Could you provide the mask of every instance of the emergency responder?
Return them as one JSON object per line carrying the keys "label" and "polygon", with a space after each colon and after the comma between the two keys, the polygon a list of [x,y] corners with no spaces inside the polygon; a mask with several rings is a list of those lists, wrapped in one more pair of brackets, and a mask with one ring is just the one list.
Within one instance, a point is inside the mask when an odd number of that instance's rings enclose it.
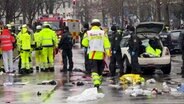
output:
{"label": "emergency responder", "polygon": [[43,24],[43,28],[40,32],[41,45],[42,49],[42,55],[43,69],[41,71],[47,72],[49,71],[53,72],[54,70],[54,56],[53,58],[54,51],[53,53],[55,47],[56,48],[58,45],[58,41],[57,36],[55,32],[55,31],[52,30],[49,23],[45,22]]}
{"label": "emergency responder", "polygon": [[[88,47],[86,47],[82,46],[84,47],[84,51],[85,57],[84,56],[85,60],[85,67],[86,75],[89,76],[91,75],[90,62],[88,56]],[[84,35],[89,29],[89,24],[87,23],[85,23],[83,27],[83,32],[81,32],[81,39],[82,37],[81,42],[81,46],[82,44],[82,40],[84,36]]]}
{"label": "emergency responder", "polygon": [[42,27],[43,26],[39,25],[37,26],[36,27],[36,31],[34,35],[34,46],[35,44],[34,48],[35,52],[35,57],[36,69],[38,72],[41,67],[42,69],[42,65],[41,61],[42,63],[41,58],[41,52],[42,50],[40,42],[40,36],[39,32],[41,31]]}
{"label": "emergency responder", "polygon": [[19,73],[23,72],[21,70],[21,60],[20,53],[21,55],[20,51],[20,47],[19,42],[18,44],[21,34],[22,26],[19,26],[18,31],[18,33],[16,37],[16,41],[17,45],[16,43],[17,47],[17,48],[19,55],[18,69]]}
{"label": "emergency responder", "polygon": [[110,64],[109,66],[110,70],[113,83],[115,83],[116,69],[116,63],[117,63],[120,69],[119,77],[121,77],[123,74],[123,66],[122,59],[123,61],[122,56],[120,45],[120,43],[122,39],[122,33],[121,35],[118,31],[117,33],[117,29],[115,25],[114,24],[111,28],[112,32],[112,37],[110,38],[112,55],[110,58]]}
{"label": "emergency responder", "polygon": [[33,30],[32,30],[30,25],[28,23],[27,25],[28,33],[31,37],[31,50],[29,55],[29,59],[30,69],[33,73],[33,69],[32,56],[32,52],[35,46],[34,43],[33,39],[34,41],[34,34]]}
{"label": "emergency responder", "polygon": [[93,19],[91,23],[91,30],[87,31],[84,36],[82,41],[82,45],[86,47],[88,47],[89,58],[91,66],[92,74],[92,79],[94,86],[98,88],[101,85],[102,81],[102,75],[104,64],[103,59],[104,61],[105,56],[105,52],[109,57],[111,55],[110,50],[110,43],[107,35],[104,31],[100,29],[101,23],[100,25],[100,20],[96,19]]}
{"label": "emergency responder", "polygon": [[81,44],[80,42],[81,46],[81,49],[83,47],[82,44],[82,40],[84,36],[84,32],[85,34],[89,29],[89,24],[88,23],[84,23],[83,28],[82,27],[80,34],[79,32],[80,40]]}
{"label": "emergency responder", "polygon": [[159,49],[159,47],[157,45],[156,41],[154,39],[150,39],[149,42],[149,44],[146,48],[146,52],[149,56],[150,57],[160,57],[161,53],[161,49]]}
{"label": "emergency responder", "polygon": [[15,70],[13,68],[13,44],[15,41],[15,40],[10,31],[8,28],[8,26],[5,26],[3,30],[1,35],[0,36],[0,46],[2,50],[3,60],[4,68],[6,73],[15,73]]}
{"label": "emergency responder", "polygon": [[[72,36],[70,32],[69,31],[69,27],[65,26],[64,28],[64,32],[62,37],[59,43],[59,49],[63,50],[62,51],[63,66],[63,70],[61,71],[66,72],[68,72],[66,71],[72,72],[73,66],[73,61],[72,56],[73,58],[72,47],[73,47]],[[69,61],[69,68],[67,71],[67,61]]]}
{"label": "emergency responder", "polygon": [[181,36],[181,42],[180,40],[181,44],[182,54],[182,64],[181,71],[182,69],[181,73],[182,71],[181,75],[182,73],[182,78],[184,78],[184,33],[182,33]]}
{"label": "emergency responder", "polygon": [[32,72],[30,69],[29,59],[31,48],[31,37],[28,33],[27,25],[26,24],[22,26],[21,33],[19,33],[18,39],[17,41],[20,53],[21,61],[21,67],[20,74],[28,74]]}
{"label": "emergency responder", "polygon": [[[14,38],[16,38],[15,29],[14,23],[12,22],[11,24],[7,24],[7,26],[11,34]],[[13,51],[16,46],[16,44],[13,44]],[[16,40],[15,39],[15,41],[16,41]]]}
{"label": "emergency responder", "polygon": [[128,43],[129,45],[129,50],[131,58],[131,66],[132,68],[131,69],[132,73],[137,74],[141,74],[142,73],[138,62],[139,51],[140,49],[139,50],[140,46],[140,42],[141,44],[139,37],[137,37],[137,35],[135,33],[135,28],[133,26],[129,26],[128,30],[131,35],[131,36]]}

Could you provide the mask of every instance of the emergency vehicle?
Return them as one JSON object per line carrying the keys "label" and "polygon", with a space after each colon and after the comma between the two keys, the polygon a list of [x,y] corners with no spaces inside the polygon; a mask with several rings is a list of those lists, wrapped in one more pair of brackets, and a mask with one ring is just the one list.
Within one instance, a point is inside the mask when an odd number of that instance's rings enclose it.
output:
{"label": "emergency vehicle", "polygon": [[61,38],[62,36],[64,26],[68,26],[72,35],[74,43],[77,42],[79,42],[80,24],[80,21],[76,19],[65,19],[58,16],[51,16],[45,15],[37,19],[35,26],[36,25],[41,25],[45,22],[48,22],[51,26],[52,29],[55,30],[58,36],[58,38]]}
{"label": "emergency vehicle", "polygon": [[64,25],[63,20],[64,19],[58,16],[54,16],[44,15],[42,16],[36,20],[34,28],[35,27],[38,25],[42,25],[44,22],[48,22],[53,30],[57,32],[56,33],[58,36],[59,38],[62,34],[62,30]]}
{"label": "emergency vehicle", "polygon": [[72,35],[74,42],[75,44],[75,42],[79,42],[79,38],[80,28],[80,21],[77,19],[65,19],[62,21],[66,24],[65,25],[69,27],[70,32]]}

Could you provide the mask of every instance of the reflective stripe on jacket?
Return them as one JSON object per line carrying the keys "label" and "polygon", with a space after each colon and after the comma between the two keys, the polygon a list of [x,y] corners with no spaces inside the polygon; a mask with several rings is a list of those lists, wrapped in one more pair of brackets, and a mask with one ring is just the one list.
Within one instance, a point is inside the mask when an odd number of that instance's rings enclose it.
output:
{"label": "reflective stripe on jacket", "polygon": [[[89,59],[102,60],[103,60],[104,56],[104,50],[105,52],[108,56],[112,55],[110,53],[110,47],[111,47],[107,34],[98,35],[96,36],[93,34],[97,33],[94,31],[101,31],[98,33],[104,33],[104,31],[99,28],[101,27],[93,26],[91,29],[91,30],[84,34],[83,40],[82,41],[82,45],[89,48],[88,52],[89,56]],[[101,47],[102,46],[103,46],[102,48],[104,49],[102,52]],[[94,35],[94,36],[91,37],[90,34],[91,32],[91,35]],[[99,41],[96,43],[95,45],[95,41]],[[99,49],[95,49],[96,46]],[[92,47],[94,48],[90,49],[92,45]],[[94,39],[96,40],[93,40]],[[101,44],[103,45],[100,45]]]}
{"label": "reflective stripe on jacket", "polygon": [[13,42],[15,42],[15,41],[14,37],[13,37],[8,29],[4,29],[2,32],[2,35],[0,35],[0,46],[3,52],[4,51],[8,51],[13,49]]}
{"label": "reflective stripe on jacket", "polygon": [[149,44],[146,48],[146,53],[147,53],[154,56],[159,57],[160,57],[161,53],[161,50],[159,49],[153,49]]}

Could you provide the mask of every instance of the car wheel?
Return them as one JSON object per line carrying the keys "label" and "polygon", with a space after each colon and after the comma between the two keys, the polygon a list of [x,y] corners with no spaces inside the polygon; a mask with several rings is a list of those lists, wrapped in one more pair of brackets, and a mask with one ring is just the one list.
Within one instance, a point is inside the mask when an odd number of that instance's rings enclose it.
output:
{"label": "car wheel", "polygon": [[123,72],[126,73],[131,73],[131,68],[128,63],[128,60],[129,59],[125,58],[123,60]]}
{"label": "car wheel", "polygon": [[155,70],[156,69],[145,69],[144,71],[143,69],[143,74],[146,75],[153,75],[153,74]]}
{"label": "car wheel", "polygon": [[165,74],[170,74],[171,70],[171,63],[167,65],[161,68],[161,69],[164,75]]}

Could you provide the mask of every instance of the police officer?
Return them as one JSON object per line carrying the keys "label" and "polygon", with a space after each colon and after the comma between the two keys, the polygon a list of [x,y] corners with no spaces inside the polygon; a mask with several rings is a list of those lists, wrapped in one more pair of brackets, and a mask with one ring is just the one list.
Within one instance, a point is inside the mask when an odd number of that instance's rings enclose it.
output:
{"label": "police officer", "polygon": [[[88,47],[84,47],[85,59],[85,65],[86,75],[89,76],[91,75],[90,62],[88,56]],[[81,39],[82,37],[81,42],[82,45],[82,38],[83,40],[84,35],[89,29],[89,24],[87,23],[85,23],[83,27],[83,32],[81,32]]]}
{"label": "police officer", "polygon": [[21,60],[21,69],[20,74],[27,74],[31,73],[29,61],[29,59],[31,48],[31,37],[28,33],[27,25],[23,25],[22,28],[21,33],[19,35],[17,42],[20,49],[19,48]]}
{"label": "police officer", "polygon": [[182,33],[181,36],[181,42],[182,54],[182,67],[181,68],[182,72],[181,75],[182,73],[182,78],[184,78],[184,33]]}
{"label": "police officer", "polygon": [[43,70],[40,71],[43,71],[48,72],[50,70],[52,73],[54,70],[54,56],[53,58],[54,51],[53,53],[55,47],[56,48],[58,45],[58,41],[57,36],[55,32],[55,31],[52,30],[49,23],[48,22],[44,22],[46,23],[43,23],[43,28],[40,32],[41,43],[42,51],[42,56],[43,68],[44,66]]}
{"label": "police officer", "polygon": [[[73,47],[72,36],[70,32],[69,31],[69,27],[65,26],[63,35],[59,43],[59,49],[63,50],[62,51],[63,66],[63,70],[60,71],[68,72],[66,71],[72,72],[73,67],[73,63],[72,56],[73,58],[72,47]],[[69,61],[69,70],[67,67],[67,61]]]}
{"label": "police officer", "polygon": [[122,39],[122,35],[120,34],[119,33],[117,30],[116,26],[114,24],[111,28],[112,32],[112,36],[110,40],[111,44],[112,57],[111,55],[110,60],[110,64],[109,66],[111,73],[112,80],[115,81],[116,71],[116,61],[119,66],[120,68],[120,70],[119,76],[121,77],[123,74],[123,69],[122,56],[121,52],[120,43]]}
{"label": "police officer", "polygon": [[42,63],[41,58],[42,58],[41,55],[42,48],[41,47],[40,40],[40,36],[39,32],[40,32],[42,28],[41,25],[37,25],[39,26],[36,26],[36,31],[34,35],[34,42],[35,48],[34,46],[35,53],[35,57],[36,69],[38,72],[40,68],[43,68],[42,65],[41,61]]}
{"label": "police officer", "polygon": [[110,55],[110,43],[107,35],[104,31],[100,29],[101,23],[100,25],[100,20],[96,19],[93,19],[91,23],[91,30],[87,31],[87,34],[86,32],[82,41],[82,45],[89,48],[88,49],[89,57],[88,55],[91,65],[92,75],[92,79],[94,86],[98,88],[101,85],[102,81],[102,75],[104,63],[103,62],[105,56],[104,53],[106,53],[109,57]]}
{"label": "police officer", "polygon": [[140,49],[139,50],[140,46],[140,42],[141,44],[140,40],[135,33],[135,29],[132,25],[131,27],[130,25],[129,30],[131,34],[131,36],[128,43],[129,45],[129,50],[131,58],[131,61],[132,73],[137,74],[141,74],[142,73],[138,62],[139,51]]}

